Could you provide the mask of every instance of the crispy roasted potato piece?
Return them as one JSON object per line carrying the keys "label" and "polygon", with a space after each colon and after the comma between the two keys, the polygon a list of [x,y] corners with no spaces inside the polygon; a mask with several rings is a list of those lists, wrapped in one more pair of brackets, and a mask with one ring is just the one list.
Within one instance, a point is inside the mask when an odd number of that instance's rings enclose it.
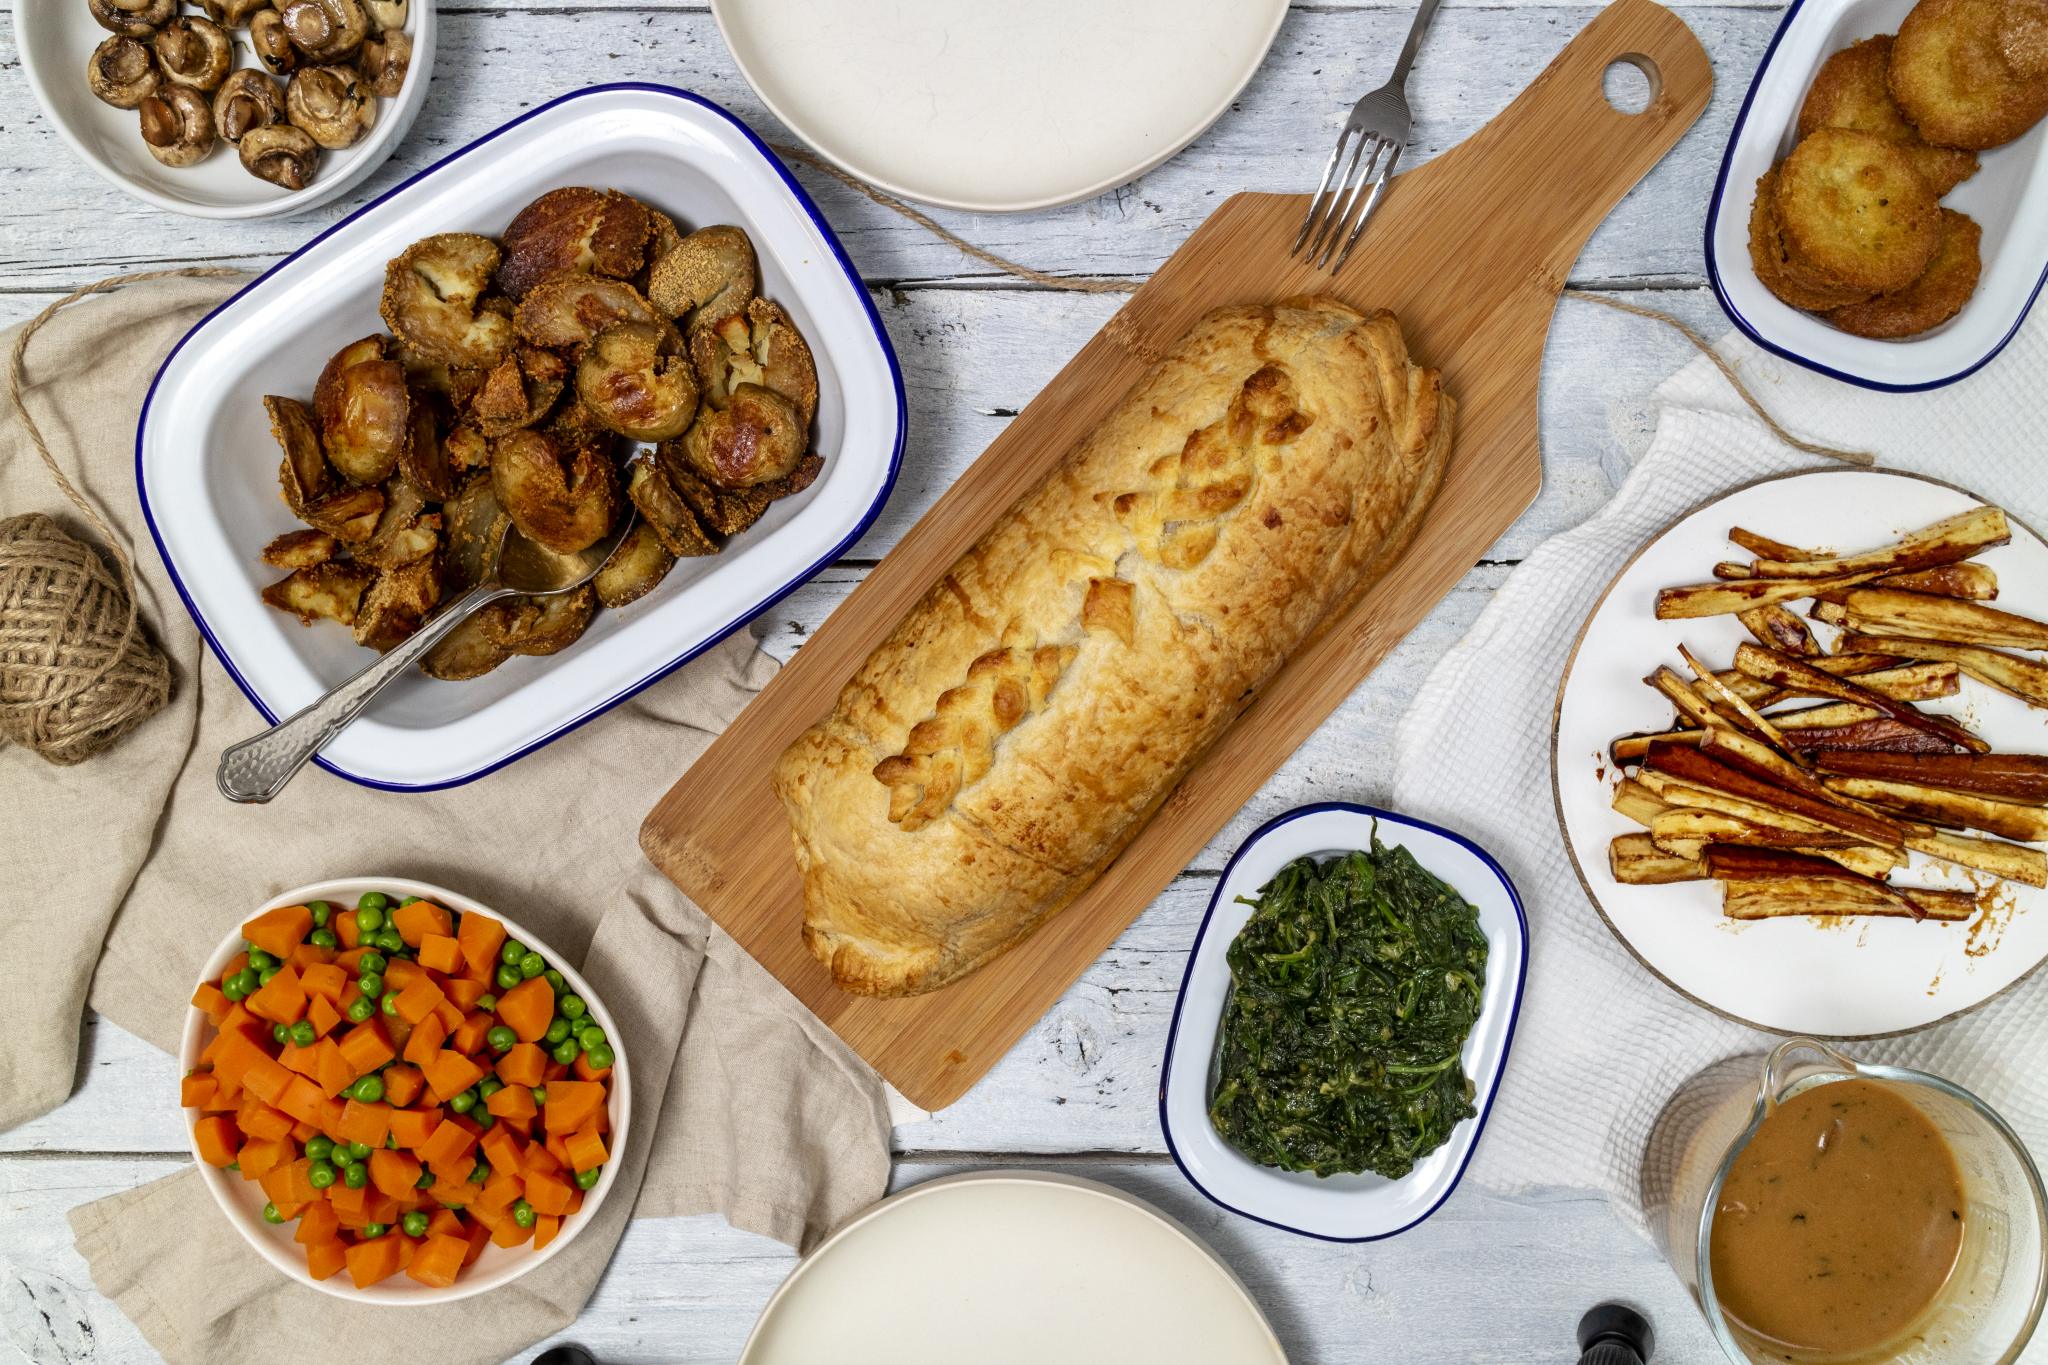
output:
{"label": "crispy roasted potato piece", "polygon": [[2013,73],[2023,80],[2033,80],[2048,76],[2048,0],[2003,0],[1998,25],[1998,44],[2000,53]]}
{"label": "crispy roasted potato piece", "polygon": [[1902,149],[1878,135],[1841,128],[1822,128],[1802,140],[1779,167],[1776,210],[1789,252],[1827,282],[1848,289],[1882,292],[1904,288],[1924,271],[1939,246],[1941,228],[1937,196]]}
{"label": "crispy roasted potato piece", "polygon": [[315,388],[315,409],[327,458],[352,484],[380,484],[394,472],[413,433],[411,393],[401,364],[380,358],[340,364],[357,348],[353,345],[332,361]]}
{"label": "crispy roasted potato piece", "polygon": [[284,452],[279,474],[281,496],[294,515],[305,519],[309,507],[334,488],[333,472],[327,463],[312,415],[304,404],[295,399],[271,395],[263,399],[273,435]]}
{"label": "crispy roasted potato piece", "polygon": [[1871,133],[1899,144],[1938,197],[1975,173],[1978,163],[1974,153],[1952,147],[1938,147],[1925,142],[1894,101],[1887,85],[1887,73],[1894,39],[1888,34],[1880,34],[1833,53],[1818,70],[1798,116],[1797,133],[1801,139],[1824,127],[1847,128]]}
{"label": "crispy roasted potato piece", "polygon": [[708,482],[726,489],[746,489],[779,480],[793,473],[806,451],[807,435],[799,412],[787,397],[761,386],[744,382],[732,390],[725,408],[701,411],[681,440],[681,450],[689,465]]}
{"label": "crispy roasted potato piece", "polygon": [[2048,649],[2048,624],[1973,601],[1879,588],[1851,590],[1842,600],[1850,624],[1877,642],[1893,634],[1968,644],[2039,650]]}
{"label": "crispy roasted potato piece", "polygon": [[395,569],[431,556],[439,546],[442,520],[438,514],[426,512],[423,495],[404,479],[392,479],[383,487],[384,506],[372,535],[354,549],[356,560],[380,569]]}
{"label": "crispy roasted potato piece", "polygon": [[644,295],[649,292],[654,267],[681,244],[684,234],[671,216],[640,200],[642,209],[647,213],[650,224],[650,236],[646,247],[645,264],[632,282]]}
{"label": "crispy roasted potato piece", "polygon": [[354,634],[357,644],[386,652],[413,634],[439,601],[439,575],[431,557],[379,572],[362,601],[354,623]]}
{"label": "crispy roasted potato piece", "polygon": [[303,518],[311,526],[331,533],[344,543],[355,545],[367,540],[373,535],[380,519],[385,498],[380,488],[372,486],[340,488],[306,507]]}
{"label": "crispy roasted potato piece", "polygon": [[662,581],[677,561],[677,557],[669,551],[654,528],[644,518],[637,522],[592,581],[599,603],[606,608],[623,607],[643,597]]}
{"label": "crispy roasted potato piece", "polygon": [[569,376],[569,364],[554,352],[521,344],[488,373],[482,386],[473,396],[469,410],[484,436],[494,438],[520,428],[533,426],[547,415],[563,391]]}
{"label": "crispy roasted potato piece", "polygon": [[420,670],[438,681],[464,681],[482,676],[512,657],[493,629],[496,618],[510,615],[511,600],[488,604],[458,625],[424,655],[420,662]]}
{"label": "crispy roasted potato piece", "polygon": [[444,447],[450,468],[458,475],[470,471],[487,469],[490,462],[490,442],[476,426],[461,425],[450,431],[444,443]]}
{"label": "crispy roasted potato piece", "polygon": [[753,246],[742,229],[728,225],[713,225],[689,234],[673,249],[654,262],[649,273],[648,296],[664,314],[683,323],[690,332],[744,310],[756,294],[758,271]]}
{"label": "crispy roasted potato piece", "polygon": [[634,199],[615,191],[576,187],[551,190],[522,209],[501,236],[505,257],[497,272],[498,288],[516,301],[544,279],[565,270],[629,279],[642,269],[653,225],[646,208]]}
{"label": "crispy roasted potato piece", "polygon": [[699,390],[680,336],[673,326],[664,324],[619,323],[598,334],[583,352],[576,366],[577,392],[583,407],[613,432],[638,441],[662,441],[688,430],[698,410]]}
{"label": "crispy roasted potato piece", "polygon": [[[753,527],[773,503],[806,490],[822,469],[823,460],[814,454],[806,455],[792,472],[783,478],[745,489],[733,490],[720,488],[699,477],[688,464],[658,454],[677,491],[708,529],[727,539]],[[674,443],[667,443],[662,450],[672,450]]]}
{"label": "crispy roasted potato piece", "polygon": [[532,656],[552,655],[574,643],[586,631],[597,609],[598,599],[593,585],[587,583],[569,592],[510,600],[511,611],[492,617],[485,627],[494,633],[498,643],[511,653]]}
{"label": "crispy roasted potato piece", "polygon": [[733,389],[744,382],[763,386],[783,395],[797,408],[806,432],[815,414],[818,396],[817,372],[810,349],[784,310],[773,301],[757,298],[749,303],[744,314],[733,313],[714,325],[698,329],[691,336],[692,359],[707,401],[716,409],[727,406]]}
{"label": "crispy roasted potato piece", "polygon": [[589,445],[566,451],[547,433],[525,429],[509,433],[492,444],[491,478],[496,497],[519,531],[530,539],[558,553],[573,554],[597,542],[609,531],[619,513],[621,500],[614,466],[602,448]]}
{"label": "crispy roasted potato piece", "polygon": [[486,473],[468,476],[454,497],[443,504],[441,511],[446,550],[441,559],[444,582],[451,594],[462,592],[482,581],[511,523],[497,499],[492,480]]}
{"label": "crispy roasted potato piece", "polygon": [[308,529],[287,532],[273,539],[261,552],[262,561],[274,567],[289,569],[309,568],[333,560],[338,547],[337,538],[326,532]]}
{"label": "crispy roasted potato piece", "polygon": [[2006,0],[1920,0],[1900,25],[1887,69],[1891,95],[1925,140],[1943,146],[1974,149],[1995,147],[2021,136],[2048,111],[2048,76],[2023,74],[2008,63],[2000,45]]}
{"label": "crispy roasted potato piece", "polygon": [[500,247],[488,237],[469,233],[444,233],[418,241],[388,264],[380,311],[386,325],[421,361],[456,367],[493,368],[509,350],[515,337],[512,320],[484,303],[484,294],[501,259]]}
{"label": "crispy roasted potato piece", "polygon": [[365,593],[375,576],[373,569],[347,561],[331,561],[296,570],[284,579],[263,589],[261,595],[267,604],[297,616],[303,624],[310,625],[316,620],[329,619],[348,626],[355,623]]}
{"label": "crispy roasted potato piece", "polygon": [[1856,336],[1885,339],[1913,336],[1932,330],[1958,314],[1974,294],[1981,271],[1980,247],[1981,229],[1973,219],[1953,209],[1941,209],[1941,243],[1929,265],[1918,278],[1901,290],[1835,309],[1826,315],[1829,323]]}
{"label": "crispy roasted potato piece", "polygon": [[718,545],[679,494],[667,470],[655,459],[641,458],[631,462],[628,483],[628,496],[639,513],[644,526],[652,530],[664,548],[675,557],[700,557],[717,553]]}
{"label": "crispy roasted potato piece", "polygon": [[1610,871],[1617,882],[1636,885],[1663,884],[1699,880],[1706,876],[1705,867],[1699,859],[1669,854],[1658,848],[1648,834],[1629,834],[1616,837],[1610,844]]}
{"label": "crispy roasted potato piece", "polygon": [[1824,311],[1869,299],[1873,291],[1832,282],[1793,253],[1784,236],[1778,214],[1777,201],[1780,167],[1774,166],[1757,180],[1749,224],[1749,248],[1752,265],[1760,282],[1775,296],[1791,307],[1809,311]]}
{"label": "crispy roasted potato piece", "polygon": [[518,335],[533,346],[571,351],[588,343],[597,333],[624,321],[654,325],[664,319],[632,285],[622,280],[598,277],[575,271],[557,273],[531,288],[520,303],[515,316]]}
{"label": "crispy roasted potato piece", "polygon": [[452,496],[457,488],[457,471],[442,433],[448,424],[448,413],[436,410],[445,405],[438,396],[416,391],[413,397],[412,435],[399,455],[399,475],[431,501],[443,501]]}

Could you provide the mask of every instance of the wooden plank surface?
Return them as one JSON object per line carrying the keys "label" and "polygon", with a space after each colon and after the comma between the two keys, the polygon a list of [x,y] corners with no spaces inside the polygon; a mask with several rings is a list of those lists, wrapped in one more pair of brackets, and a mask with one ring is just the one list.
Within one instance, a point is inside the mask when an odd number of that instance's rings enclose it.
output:
{"label": "wooden plank surface", "polygon": [[[1228,199],[1046,387],[863,583],[802,655],[720,736],[647,818],[640,840],[649,857],[829,1026],[916,1103],[935,1110],[956,1101],[1024,1033],[1535,498],[1541,479],[1537,396],[1544,344],[1558,292],[1591,231],[1691,125],[1708,101],[1713,79],[1705,51],[1677,17],[1648,0],[1619,0],[1591,22],[1509,108],[1453,151],[1394,181],[1345,269],[1333,275],[1287,255],[1307,198],[1246,194]],[[795,912],[803,893],[768,778],[782,750],[825,712],[859,664],[991,522],[1052,469],[1196,320],[1215,306],[1325,292],[1365,309],[1392,308],[1419,363],[1439,367],[1458,404],[1450,470],[1414,542],[1379,583],[1286,665],[1101,876],[1030,938],[962,981],[912,999],[878,1000],[843,993],[798,938]],[[1653,70],[1654,96],[1639,114],[1621,114],[1602,95],[1602,72],[1624,56]],[[1574,149],[1562,162],[1546,154],[1560,144]]]}
{"label": "wooden plank surface", "polygon": [[[898,1183],[1009,1158],[1073,1168],[1150,1197],[1212,1239],[1271,1312],[1295,1361],[1564,1362],[1576,1312],[1610,1292],[1648,1307],[1661,1330],[1660,1361],[1705,1365],[1718,1361],[1672,1276],[1595,1198],[1558,1191],[1503,1198],[1467,1186],[1425,1228],[1377,1248],[1333,1248],[1227,1223],[1219,1230],[1158,1150],[1157,1065],[1189,938],[1215,872],[1247,830],[1306,799],[1383,797],[1393,725],[1430,666],[1460,636],[1515,560],[1601,505],[1626,463],[1608,409],[1639,396],[1689,356],[1684,341],[1652,325],[1569,300],[1560,306],[1543,373],[1544,493],[1447,597],[962,1103],[897,1132]],[[703,0],[515,0],[441,5],[443,53],[427,108],[399,154],[357,196],[304,218],[223,228],[148,211],[82,170],[34,107],[14,54],[11,19],[17,0],[0,8],[0,326],[29,315],[61,290],[126,269],[200,260],[264,264],[416,169],[538,100],[590,82],[653,78],[690,86],[722,101],[769,136],[786,139],[728,63]],[[799,168],[871,284],[905,368],[914,416],[904,475],[888,512],[847,558],[758,623],[766,647],[785,659],[1122,300],[1045,291],[1006,280],[808,168]],[[1182,155],[1132,186],[1060,212],[1011,219],[941,212],[941,220],[978,242],[1059,273],[1144,277],[1229,188],[1310,182],[1351,98],[1380,79],[1409,18],[1407,0],[1309,0],[1290,15],[1272,58],[1229,115]],[[90,1282],[63,1219],[71,1205],[164,1175],[185,1160],[175,1114],[154,1103],[175,1074],[166,1056],[107,1025],[93,1027],[74,1099],[38,1123],[0,1136],[0,1360],[124,1365],[156,1357]],[[708,1218],[635,1223],[574,1337],[612,1365],[730,1360],[792,1257]],[[1778,0],[1682,8],[1714,59],[1720,83],[1706,116],[1597,233],[1573,271],[1573,282],[1672,310],[1713,336],[1727,325],[1700,280],[1699,219],[1735,106],[1780,14]],[[1547,62],[1593,10],[1568,0],[1447,0],[1414,73],[1418,163],[1468,135]]]}

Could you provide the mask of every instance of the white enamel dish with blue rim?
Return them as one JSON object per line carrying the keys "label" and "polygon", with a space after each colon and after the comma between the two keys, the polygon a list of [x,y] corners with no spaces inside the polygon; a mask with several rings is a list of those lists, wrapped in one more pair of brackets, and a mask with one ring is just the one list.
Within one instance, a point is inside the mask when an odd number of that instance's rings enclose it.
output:
{"label": "white enamel dish with blue rim", "polygon": [[1981,169],[1942,200],[1982,225],[1982,274],[1972,299],[1955,318],[1925,334],[1895,341],[1855,337],[1776,299],[1756,277],[1748,251],[1748,227],[1756,181],[1795,146],[1798,112],[1821,64],[1833,53],[1869,36],[1896,32],[1914,0],[1794,0],[1773,38],[1735,121],[1709,208],[1705,236],[1705,264],[1719,300],[1735,325],[1762,348],[1811,370],[1881,391],[1918,391],[1954,383],[1991,361],[2020,326],[2048,274],[2048,124],[2038,125],[2012,143],[1980,153]]}
{"label": "white enamel dish with blue rim", "polygon": [[144,513],[176,587],[212,649],[267,721],[291,714],[361,668],[370,656],[340,627],[309,628],[260,602],[259,589],[279,575],[258,560],[265,542],[297,525],[278,494],[279,453],[260,400],[269,392],[307,398],[324,361],[349,341],[383,329],[377,308],[386,261],[420,238],[448,230],[499,234],[523,206],[548,189],[577,184],[616,188],[645,199],[689,228],[729,222],[746,230],[759,256],[762,293],[784,305],[812,347],[821,391],[813,436],[824,470],[808,491],[775,504],[764,519],[716,556],[682,560],[654,592],[625,608],[600,611],[581,641],[553,657],[514,659],[480,679],[450,684],[414,673],[398,681],[317,757],[322,767],[367,786],[419,791],[468,782],[538,747],[637,692],[751,620],[852,545],[878,514],[900,467],[907,411],[895,356],[859,277],[813,203],[760,141],[721,107],[680,90],[645,84],[595,87],[542,106],[462,149],[336,225],[230,299],[183,339],[156,376],[137,431],[137,471]]}
{"label": "white enamel dish with blue rim", "polygon": [[[1230,859],[1196,934],[1170,1032],[1161,1078],[1160,1111],[1166,1144],[1183,1173],[1203,1195],[1227,1210],[1280,1229],[1332,1241],[1363,1243],[1400,1234],[1428,1218],[1452,1193],[1477,1147],[1507,1060],[1527,972],[1528,926],[1518,895],[1504,869],[1486,852],[1460,835],[1409,817],[1350,803],[1323,803],[1285,813],[1254,832]],[[1252,912],[1238,897],[1251,898],[1288,863],[1304,855],[1324,859],[1370,847],[1376,832],[1383,845],[1402,847],[1475,907],[1489,951],[1480,1015],[1465,1044],[1461,1061],[1473,1084],[1476,1115],[1457,1124],[1448,1141],[1397,1181],[1369,1173],[1323,1177],[1259,1166],[1219,1137],[1208,1117],[1210,1068],[1231,978],[1226,953]]]}

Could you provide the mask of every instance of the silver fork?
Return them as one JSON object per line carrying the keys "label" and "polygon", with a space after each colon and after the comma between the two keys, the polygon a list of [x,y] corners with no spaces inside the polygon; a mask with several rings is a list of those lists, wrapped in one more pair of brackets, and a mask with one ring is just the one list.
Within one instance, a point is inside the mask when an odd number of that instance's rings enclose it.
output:
{"label": "silver fork", "polygon": [[[1352,108],[1289,255],[1302,257],[1313,267],[1341,270],[1372,212],[1411,134],[1411,114],[1403,89],[1416,53],[1440,0],[1421,0],[1389,83],[1361,98]],[[1339,175],[1348,148],[1351,156]]]}

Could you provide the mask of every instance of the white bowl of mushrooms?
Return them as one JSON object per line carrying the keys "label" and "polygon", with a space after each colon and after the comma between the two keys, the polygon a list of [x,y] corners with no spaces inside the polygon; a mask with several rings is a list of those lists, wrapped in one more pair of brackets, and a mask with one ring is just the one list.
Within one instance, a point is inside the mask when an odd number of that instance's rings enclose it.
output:
{"label": "white bowl of mushrooms", "polygon": [[434,0],[36,0],[16,6],[14,18],[24,71],[48,119],[91,168],[138,199],[175,212],[216,220],[292,215],[331,201],[361,182],[397,147],[424,100],[434,52]]}

